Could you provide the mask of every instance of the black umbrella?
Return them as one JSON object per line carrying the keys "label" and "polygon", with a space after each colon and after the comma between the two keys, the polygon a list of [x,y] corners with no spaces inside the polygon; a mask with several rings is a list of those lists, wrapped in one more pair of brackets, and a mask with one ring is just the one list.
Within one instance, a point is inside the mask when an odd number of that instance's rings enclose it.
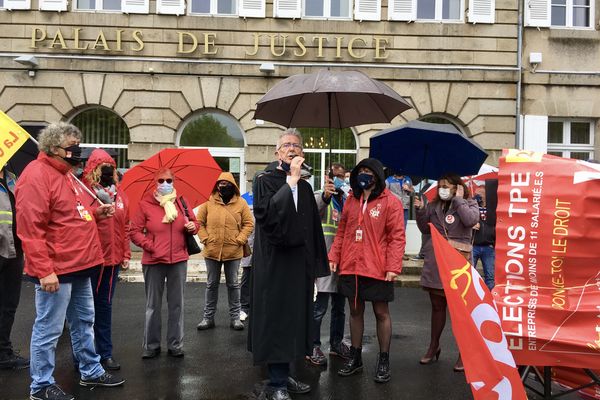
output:
{"label": "black umbrella", "polygon": [[403,111],[413,107],[387,85],[371,78],[359,71],[332,71],[322,69],[315,73],[291,76],[278,83],[258,101],[254,118],[274,122],[286,127],[302,127],[329,128],[330,159],[331,163],[331,127],[340,129],[365,124],[389,122]]}
{"label": "black umbrella", "polygon": [[478,144],[460,132],[457,128],[450,124],[435,124],[418,121],[412,121],[402,125],[384,130],[371,137],[370,142],[370,156],[379,159],[383,164],[407,175],[415,175],[436,180],[445,173],[452,172],[462,176],[477,174],[487,155],[484,149]]}

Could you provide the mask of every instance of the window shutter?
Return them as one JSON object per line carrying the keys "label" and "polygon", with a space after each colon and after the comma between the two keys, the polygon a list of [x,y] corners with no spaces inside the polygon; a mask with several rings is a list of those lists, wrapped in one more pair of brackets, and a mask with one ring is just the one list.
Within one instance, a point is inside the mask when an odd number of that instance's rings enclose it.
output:
{"label": "window shutter", "polygon": [[39,8],[40,10],[51,11],[66,11],[67,9],[67,0],[39,0]]}
{"label": "window shutter", "polygon": [[548,116],[526,115],[525,114],[523,122],[523,149],[533,151],[547,153],[547,144],[548,140],[547,136],[548,124]]}
{"label": "window shutter", "polygon": [[132,13],[149,14],[149,0],[122,0],[122,13]]}
{"label": "window shutter", "polygon": [[551,0],[526,0],[525,9],[525,26],[542,27],[549,27],[551,24]]}
{"label": "window shutter", "polygon": [[495,23],[495,0],[469,0],[468,20],[472,23]]}
{"label": "window shutter", "polygon": [[157,14],[185,15],[185,4],[184,0],[157,0],[156,6],[156,10]]}
{"label": "window shutter", "polygon": [[355,0],[355,4],[354,17],[355,20],[377,21],[381,21],[381,0]]}
{"label": "window shutter", "polygon": [[409,21],[415,21],[417,17],[417,0],[389,0],[388,5],[388,20]]}
{"label": "window shutter", "polygon": [[274,0],[274,17],[281,18],[300,18],[302,11],[301,4],[301,0]]}
{"label": "window shutter", "polygon": [[31,0],[5,0],[4,3],[4,8],[8,9],[9,10],[18,10],[22,9],[25,10],[29,10],[31,7]]}
{"label": "window shutter", "polygon": [[266,12],[265,0],[239,0],[239,17],[250,17],[265,18]]}

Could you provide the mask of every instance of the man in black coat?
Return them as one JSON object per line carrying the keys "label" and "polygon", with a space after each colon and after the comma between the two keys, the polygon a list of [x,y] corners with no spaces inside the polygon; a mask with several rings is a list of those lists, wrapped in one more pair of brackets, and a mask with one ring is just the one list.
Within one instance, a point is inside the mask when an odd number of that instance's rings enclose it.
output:
{"label": "man in black coat", "polygon": [[312,350],[311,329],[315,278],[329,275],[326,247],[319,216],[311,186],[301,178],[301,166],[304,161],[300,134],[291,128],[281,134],[277,143],[276,151],[278,167],[271,165],[255,178],[253,185],[254,201],[254,212],[256,223],[252,277],[252,290],[248,345],[255,364],[266,364],[268,368],[269,382],[263,394],[268,400],[290,400],[289,393],[305,393],[311,390],[310,386],[294,380],[290,375],[290,363],[304,358]]}

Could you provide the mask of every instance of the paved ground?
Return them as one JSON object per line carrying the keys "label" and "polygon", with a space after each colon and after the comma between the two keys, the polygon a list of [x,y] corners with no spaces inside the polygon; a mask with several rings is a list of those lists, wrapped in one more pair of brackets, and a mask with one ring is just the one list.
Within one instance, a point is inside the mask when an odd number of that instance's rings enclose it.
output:
{"label": "paved ground", "polygon": [[[189,283],[186,289],[185,359],[174,359],[165,354],[166,346],[163,339],[163,353],[155,360],[141,360],[141,350],[144,310],[144,285],[137,283],[121,283],[117,288],[114,303],[114,356],[124,365],[120,374],[128,380],[122,388],[99,388],[92,390],[77,386],[79,378],[73,369],[67,336],[63,335],[59,344],[55,377],[60,385],[79,399],[191,399],[234,400],[253,399],[254,384],[266,378],[265,371],[252,365],[250,354],[246,350],[246,331],[236,332],[229,330],[226,303],[226,288],[222,284],[215,330],[199,332],[194,328],[200,317],[205,284]],[[396,288],[396,301],[391,306],[393,322],[393,336],[391,356],[392,380],[387,384],[376,384],[372,379],[377,350],[373,313],[368,309],[365,328],[364,360],[366,367],[362,374],[344,378],[339,377],[335,372],[342,364],[337,358],[331,358],[328,368],[317,368],[301,362],[297,364],[297,374],[300,379],[313,385],[314,389],[310,394],[293,396],[298,400],[405,399],[471,399],[472,395],[463,374],[453,372],[452,367],[458,355],[449,324],[443,336],[440,362],[424,366],[417,362],[426,349],[429,338],[429,299],[420,289]],[[16,348],[28,356],[31,327],[34,319],[33,288],[31,283],[24,283],[21,303],[13,332],[13,341]],[[2,371],[0,373],[0,399],[24,399],[28,397],[29,371]],[[323,323],[323,338],[328,326],[328,320]],[[166,317],[163,312],[163,327]]]}

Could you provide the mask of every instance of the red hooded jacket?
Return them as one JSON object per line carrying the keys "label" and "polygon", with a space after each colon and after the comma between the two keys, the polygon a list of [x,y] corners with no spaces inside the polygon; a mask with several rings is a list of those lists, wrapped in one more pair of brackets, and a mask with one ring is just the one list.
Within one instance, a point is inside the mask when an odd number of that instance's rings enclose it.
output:
{"label": "red hooded jacket", "polygon": [[[136,212],[131,221],[131,241],[144,250],[142,257],[142,264],[172,264],[190,259],[189,258],[185,241],[185,228],[186,218],[178,200],[176,204],[178,213],[177,218],[171,223],[163,223],[162,220],[165,214],[164,210],[154,196],[153,192],[149,192],[142,199]],[[189,220],[195,223],[196,228],[193,234],[197,233],[199,225],[192,209],[188,207]],[[190,204],[187,200],[185,204]]]}
{"label": "red hooded jacket", "polygon": [[359,215],[362,210],[360,200],[350,195],[345,203],[335,239],[329,254],[329,260],[338,264],[338,274],[343,275],[358,275],[385,281],[386,272],[393,272],[400,275],[405,246],[405,236],[403,218],[404,211],[401,203],[387,188],[378,197],[368,202],[364,213],[361,227],[362,231],[362,242],[356,242],[356,233],[359,223]]}
{"label": "red hooded jacket", "polygon": [[[25,256],[25,272],[31,277],[44,278],[53,273],[60,275],[79,271],[103,264],[103,259],[94,215],[89,206],[92,202],[91,196],[82,189],[80,184],[69,174],[71,167],[40,152],[37,159],[30,163],[23,172],[16,186],[17,232],[21,240]],[[87,220],[81,216],[78,203],[90,214]]]}
{"label": "red hooded jacket", "polygon": [[[129,260],[131,257],[129,234],[129,215],[128,211],[129,203],[127,196],[117,187],[116,197],[114,203],[115,209],[115,213],[112,217],[103,219],[97,221],[98,232],[104,258],[104,266],[113,266],[121,264],[125,260]],[[112,157],[105,151],[100,148],[93,150],[86,164],[84,172],[84,179],[92,171],[102,164],[109,164],[116,168],[116,164]],[[84,181],[93,192],[95,190],[93,186],[88,180]],[[91,208],[95,210],[99,203],[95,202]]]}

